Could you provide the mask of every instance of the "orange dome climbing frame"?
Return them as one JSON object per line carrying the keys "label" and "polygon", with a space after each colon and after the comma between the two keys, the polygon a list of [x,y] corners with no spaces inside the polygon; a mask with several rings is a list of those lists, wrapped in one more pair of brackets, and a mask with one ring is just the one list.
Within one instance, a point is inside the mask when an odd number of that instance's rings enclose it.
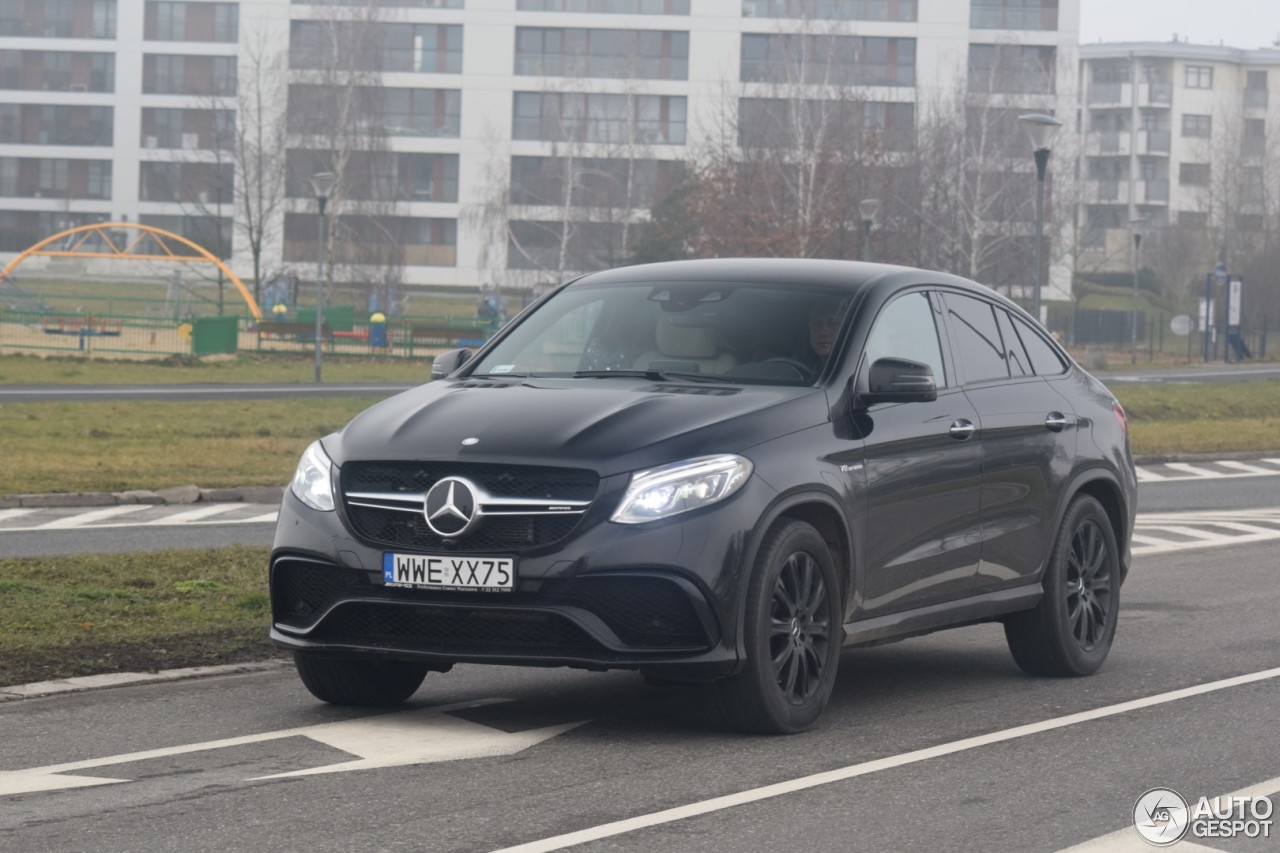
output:
{"label": "orange dome climbing frame", "polygon": [[[252,295],[227,265],[203,247],[177,234],[150,226],[125,222],[111,222],[79,226],[55,234],[40,241],[21,252],[0,271],[0,275],[7,279],[26,258],[33,256],[91,258],[118,258],[127,260],[205,262],[215,265],[235,285],[256,320],[262,318],[262,313]],[[126,236],[121,231],[137,232]],[[180,251],[184,246],[192,252]]]}

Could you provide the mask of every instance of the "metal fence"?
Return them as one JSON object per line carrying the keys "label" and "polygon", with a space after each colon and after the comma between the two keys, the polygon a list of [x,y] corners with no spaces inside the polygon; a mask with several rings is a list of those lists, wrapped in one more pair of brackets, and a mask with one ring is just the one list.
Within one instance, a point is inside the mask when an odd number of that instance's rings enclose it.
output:
{"label": "metal fence", "polygon": [[[1053,307],[1048,310],[1047,327],[1058,339],[1069,347],[1098,347],[1128,352],[1132,343],[1132,314],[1128,311],[1061,308]],[[1184,336],[1172,332],[1171,321],[1175,315],[1169,313],[1138,311],[1137,316],[1137,350],[1139,359],[1151,360],[1202,361],[1204,357],[1206,334],[1196,328]],[[1265,358],[1268,352],[1269,320],[1264,314],[1246,318],[1241,328],[1240,350],[1232,349],[1229,360]],[[1209,360],[1226,359],[1224,334],[1220,324],[1207,332]]]}
{"label": "metal fence", "polygon": [[23,311],[0,309],[0,348],[6,351],[57,352],[72,352],[86,354],[105,354],[163,356],[192,354],[192,321],[107,314],[87,314]]}

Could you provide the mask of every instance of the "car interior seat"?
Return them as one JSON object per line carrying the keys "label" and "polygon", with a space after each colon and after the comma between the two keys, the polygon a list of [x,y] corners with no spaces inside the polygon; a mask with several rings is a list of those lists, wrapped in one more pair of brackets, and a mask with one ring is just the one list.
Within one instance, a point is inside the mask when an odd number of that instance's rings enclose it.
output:
{"label": "car interior seat", "polygon": [[737,360],[731,353],[723,351],[718,342],[715,331],[707,322],[706,318],[688,314],[664,313],[659,316],[655,333],[655,348],[641,355],[635,362],[635,368],[722,375],[737,365]]}

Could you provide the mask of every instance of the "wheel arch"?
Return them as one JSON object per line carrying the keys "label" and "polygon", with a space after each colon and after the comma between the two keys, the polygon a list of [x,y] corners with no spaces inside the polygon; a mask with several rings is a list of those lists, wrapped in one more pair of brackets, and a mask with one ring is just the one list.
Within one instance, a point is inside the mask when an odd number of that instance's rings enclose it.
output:
{"label": "wheel arch", "polygon": [[[1058,530],[1071,503],[1080,495],[1087,495],[1096,499],[1103,507],[1113,528],[1120,554],[1121,583],[1127,574],[1129,566],[1130,541],[1129,514],[1126,509],[1123,489],[1114,474],[1104,468],[1092,468],[1079,473],[1064,492],[1066,496],[1057,510],[1053,531]],[[1045,565],[1041,567],[1040,576],[1043,577],[1049,556],[1046,552]]]}
{"label": "wheel arch", "polygon": [[842,610],[846,611],[855,589],[856,577],[856,545],[846,516],[835,497],[819,490],[786,495],[774,503],[761,517],[752,534],[743,555],[736,614],[735,643],[739,669],[745,659],[744,634],[746,597],[749,585],[747,580],[759,556],[761,546],[770,530],[781,521],[794,520],[806,523],[813,527],[828,545],[842,583],[841,596]]}

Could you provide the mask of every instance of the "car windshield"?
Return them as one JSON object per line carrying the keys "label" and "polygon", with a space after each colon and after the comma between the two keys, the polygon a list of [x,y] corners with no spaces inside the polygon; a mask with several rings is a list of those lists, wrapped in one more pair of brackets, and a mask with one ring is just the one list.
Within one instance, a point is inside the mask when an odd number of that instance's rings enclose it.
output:
{"label": "car windshield", "polygon": [[559,292],[526,318],[470,371],[471,376],[574,376],[582,378],[641,377],[656,379],[674,378],[770,384],[810,385],[822,374],[849,305],[849,292],[831,288],[752,283],[665,282],[571,286]]}

